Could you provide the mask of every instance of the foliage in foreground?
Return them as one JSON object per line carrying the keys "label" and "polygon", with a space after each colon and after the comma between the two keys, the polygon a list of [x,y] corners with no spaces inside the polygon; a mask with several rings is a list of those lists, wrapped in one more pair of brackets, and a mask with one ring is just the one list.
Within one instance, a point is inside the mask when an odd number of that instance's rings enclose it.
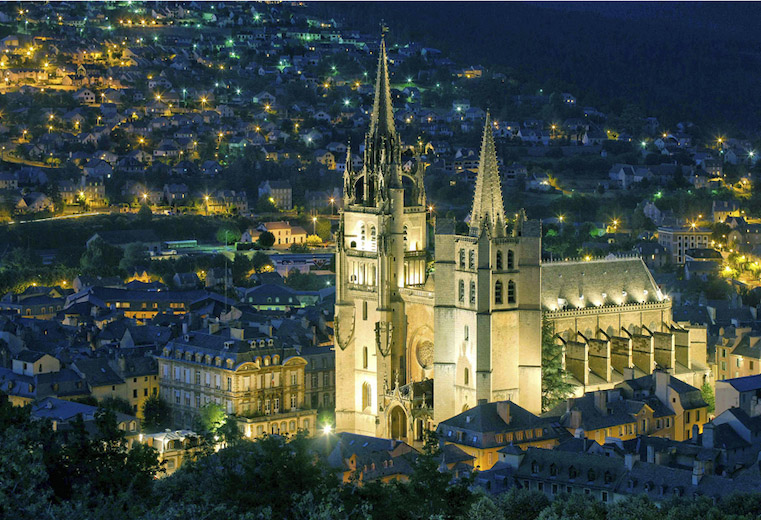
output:
{"label": "foliage in foreground", "polygon": [[28,409],[12,407],[5,398],[0,400],[0,518],[32,519],[161,520],[215,520],[221,517],[236,520],[304,519],[309,520],[572,520],[616,520],[625,518],[683,520],[694,518],[748,520],[761,516],[761,493],[729,496],[715,504],[710,498],[671,499],[658,507],[646,497],[632,497],[606,505],[582,494],[562,495],[551,503],[543,493],[514,488],[498,497],[486,494],[469,479],[453,481],[451,474],[440,472],[436,442],[428,442],[422,455],[410,460],[413,471],[408,482],[344,484],[323,461],[329,438],[311,440],[300,434],[290,439],[272,436],[255,441],[229,438],[226,449],[215,451],[208,447],[169,477],[156,480],[163,470],[153,449],[140,445],[129,450],[123,432],[117,429],[112,411],[102,410],[98,413],[95,431],[88,434],[82,421],[77,421],[65,435],[52,431],[48,422],[31,420]]}

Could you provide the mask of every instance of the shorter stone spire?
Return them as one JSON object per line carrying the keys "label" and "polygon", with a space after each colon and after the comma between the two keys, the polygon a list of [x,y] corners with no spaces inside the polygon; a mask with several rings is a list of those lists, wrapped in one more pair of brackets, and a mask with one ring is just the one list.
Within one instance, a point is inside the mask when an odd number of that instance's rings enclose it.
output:
{"label": "shorter stone spire", "polygon": [[491,117],[489,112],[487,111],[482,143],[470,224],[470,235],[479,236],[485,227],[492,236],[505,236],[505,218],[500,176],[496,153]]}

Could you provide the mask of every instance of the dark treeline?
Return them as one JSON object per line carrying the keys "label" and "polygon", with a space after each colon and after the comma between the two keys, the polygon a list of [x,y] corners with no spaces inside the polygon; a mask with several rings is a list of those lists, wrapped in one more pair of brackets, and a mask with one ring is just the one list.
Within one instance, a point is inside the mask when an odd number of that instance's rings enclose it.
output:
{"label": "dark treeline", "polygon": [[208,520],[223,518],[234,520],[543,520],[558,519],[613,520],[623,518],[685,520],[694,518],[749,520],[761,515],[761,494],[729,496],[715,503],[710,497],[671,498],[659,506],[645,497],[630,497],[605,505],[584,494],[562,495],[552,502],[541,492],[516,489],[494,497],[473,486],[472,477],[453,481],[451,473],[440,472],[436,442],[428,442],[424,452],[411,460],[412,472],[408,481],[374,482],[358,486],[353,482],[344,484],[323,460],[332,443],[327,435],[313,441],[300,434],[290,439],[274,436],[251,442],[241,438],[236,426],[222,435],[228,447],[217,451],[206,441],[182,467],[169,477],[156,480],[164,471],[153,448],[139,443],[130,448],[123,432],[117,428],[114,413],[103,409],[96,414],[95,429],[89,433],[83,421],[76,421],[67,433],[54,432],[47,421],[32,420],[27,408],[14,407],[0,395],[0,518],[28,519],[111,520]]}
{"label": "dark treeline", "polygon": [[497,65],[512,71],[514,77],[527,87],[544,88],[545,92],[568,90],[577,96],[581,105],[591,105],[605,112],[617,114],[624,106],[632,104],[668,124],[687,119],[722,131],[753,129],[761,114],[761,99],[757,95],[756,79],[761,71],[761,42],[757,28],[761,13],[757,4],[668,4],[656,3],[619,7],[609,3],[593,6],[585,4],[532,4],[507,2],[395,2],[389,3],[321,3],[313,8],[369,32],[377,31],[382,19],[390,27],[392,41],[404,42],[409,39],[440,48],[464,64]]}

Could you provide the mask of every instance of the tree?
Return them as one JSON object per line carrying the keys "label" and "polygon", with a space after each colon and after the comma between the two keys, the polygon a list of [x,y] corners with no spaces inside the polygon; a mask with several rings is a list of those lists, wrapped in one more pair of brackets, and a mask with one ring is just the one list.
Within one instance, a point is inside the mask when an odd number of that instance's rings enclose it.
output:
{"label": "tree", "polygon": [[152,219],[153,214],[148,204],[142,204],[137,214],[137,221],[142,225],[149,223]]}
{"label": "tree", "polygon": [[234,256],[232,270],[233,282],[237,284],[244,282],[252,269],[252,263],[246,255],[237,253]]}
{"label": "tree", "polygon": [[197,420],[200,431],[210,433],[216,433],[219,428],[226,422],[226,414],[221,406],[213,402],[209,402],[201,408],[199,416]]}
{"label": "tree", "polygon": [[606,520],[606,506],[590,495],[586,495],[575,493],[568,495],[562,495],[562,498],[554,500],[549,506],[545,508],[537,518],[541,520]]}
{"label": "tree", "polygon": [[273,267],[273,263],[268,255],[260,251],[256,251],[252,257],[251,261],[251,265],[254,270],[258,273],[267,270],[271,270]]}
{"label": "tree", "polygon": [[573,387],[567,380],[566,373],[562,366],[562,346],[555,342],[555,337],[554,326],[549,319],[543,317],[541,342],[542,350],[542,410],[548,410],[571,395]]}
{"label": "tree", "polygon": [[307,246],[314,247],[322,245],[323,241],[320,236],[316,235],[308,235],[306,241]]}
{"label": "tree", "polygon": [[294,243],[289,247],[289,251],[295,253],[306,253],[310,250],[306,244]]}
{"label": "tree", "polygon": [[129,402],[122,398],[110,396],[103,399],[99,404],[100,408],[117,412],[128,415],[133,415],[134,413],[133,409]]}
{"label": "tree", "polygon": [[715,408],[715,396],[714,391],[711,385],[706,381],[701,387],[701,394],[704,400],[708,405],[708,413],[710,414],[714,412]]}
{"label": "tree", "polygon": [[227,416],[224,421],[217,430],[217,433],[228,446],[233,444],[242,439],[242,433],[235,418],[231,416]]}
{"label": "tree", "polygon": [[154,432],[163,430],[171,425],[171,407],[157,395],[151,395],[143,404],[143,416],[142,427],[145,432]]}
{"label": "tree", "polygon": [[233,244],[240,240],[241,234],[239,230],[231,226],[222,226],[217,230],[216,234],[216,238],[218,242],[222,244],[227,245]]}
{"label": "tree", "polygon": [[535,520],[545,508],[549,505],[549,500],[545,494],[541,492],[523,489],[513,486],[508,492],[501,495],[498,500],[499,505],[505,520]]}
{"label": "tree", "polygon": [[80,267],[85,274],[100,276],[111,276],[117,274],[119,263],[123,255],[122,249],[108,244],[99,237],[97,237],[89,243],[85,252],[80,259]]}
{"label": "tree", "polygon": [[129,243],[124,250],[124,255],[119,264],[119,268],[125,271],[127,271],[137,266],[145,266],[150,263],[150,258],[147,251],[142,243]]}
{"label": "tree", "polygon": [[331,237],[331,221],[326,219],[322,219],[317,221],[316,228],[317,234],[323,242],[329,241]]}
{"label": "tree", "polygon": [[264,248],[269,248],[273,246],[275,242],[275,238],[274,234],[268,231],[263,231],[260,235],[258,239],[258,243]]}

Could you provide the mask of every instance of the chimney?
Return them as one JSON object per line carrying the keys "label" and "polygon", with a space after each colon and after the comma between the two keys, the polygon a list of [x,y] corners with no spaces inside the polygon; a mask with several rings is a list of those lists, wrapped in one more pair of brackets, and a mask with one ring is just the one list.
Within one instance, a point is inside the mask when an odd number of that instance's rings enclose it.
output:
{"label": "chimney", "polygon": [[569,427],[573,429],[580,429],[582,416],[581,415],[581,411],[577,409],[573,409],[575,410],[571,410],[570,415]]}
{"label": "chimney", "polygon": [[594,402],[595,406],[601,414],[607,415],[607,392],[604,390],[594,391]]}
{"label": "chimney", "polygon": [[240,340],[244,340],[244,329],[240,328],[232,328],[231,326],[230,331],[231,338]]}
{"label": "chimney", "polygon": [[484,398],[480,398],[482,399],[477,399],[477,406],[484,405],[488,403],[488,400]]}
{"label": "chimney", "polygon": [[209,329],[209,334],[214,334],[219,331],[220,327],[220,326],[219,322],[214,322],[210,321],[208,325]]}
{"label": "chimney", "polygon": [[699,430],[699,426],[695,423],[692,427],[692,432],[691,439],[693,444],[698,444],[699,442],[699,437],[700,433]]}
{"label": "chimney", "polygon": [[668,404],[669,400],[668,398],[669,394],[668,387],[670,380],[670,376],[667,372],[660,369],[656,369],[653,373],[653,375],[655,386],[655,393],[659,400],[663,403]]}
{"label": "chimney", "polygon": [[497,413],[504,422],[509,425],[511,420],[510,413],[510,401],[501,401],[496,403]]}
{"label": "chimney", "polygon": [[698,486],[705,472],[704,462],[702,461],[695,460],[693,465],[692,482],[692,486]]}
{"label": "chimney", "polygon": [[709,423],[704,424],[703,428],[702,441],[702,447],[711,449],[714,448],[714,428],[715,428],[714,424],[709,422]]}
{"label": "chimney", "polygon": [[651,463],[655,463],[655,448],[652,444],[648,444],[646,450],[647,448],[647,462],[653,464]]}
{"label": "chimney", "polygon": [[625,456],[625,466],[627,470],[632,470],[634,465],[638,460],[639,462],[639,455],[636,453],[626,453]]}

